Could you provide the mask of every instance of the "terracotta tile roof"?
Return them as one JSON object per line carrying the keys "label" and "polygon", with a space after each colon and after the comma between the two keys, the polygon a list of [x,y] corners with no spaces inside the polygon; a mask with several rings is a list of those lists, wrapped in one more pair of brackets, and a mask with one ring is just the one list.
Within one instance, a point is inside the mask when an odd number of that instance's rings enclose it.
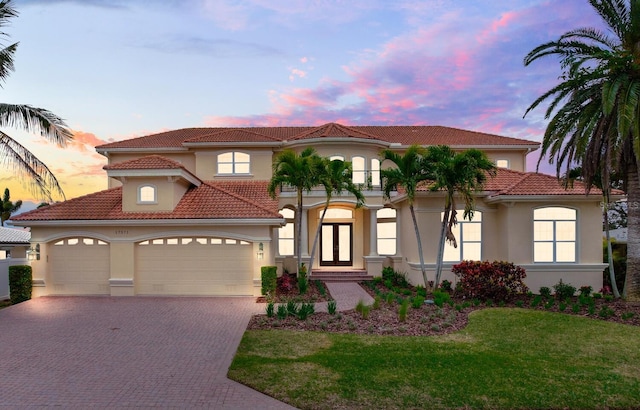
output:
{"label": "terracotta tile roof", "polygon": [[[2,227],[0,227],[0,244],[9,244],[16,245],[21,244],[28,245],[30,242],[31,233],[29,231],[22,229],[17,229]],[[13,218],[14,220],[17,216]]]}
{"label": "terracotta tile roof", "polygon": [[[563,196],[568,195],[574,195],[585,196],[585,187],[583,183],[579,181],[575,181],[572,186],[565,188],[562,183],[555,177],[550,175],[532,172],[522,172],[498,167],[495,177],[489,177],[484,185],[483,191],[488,192],[490,197],[504,196],[555,195]],[[602,190],[595,188],[591,188],[590,195],[598,196],[602,194]],[[428,191],[428,183],[418,188],[419,191]],[[615,190],[611,193],[615,195],[624,195],[623,191]]]}
{"label": "terracotta tile roof", "polygon": [[186,170],[183,165],[178,162],[159,155],[151,155],[114,164],[104,166],[103,169],[108,170],[134,170],[151,169],[155,170],[160,169],[182,169]]}
{"label": "terracotta tile roof", "polygon": [[277,138],[246,129],[231,129],[219,130],[213,129],[215,132],[184,140],[185,143],[196,143],[219,142],[280,142],[281,140]]}
{"label": "terracotta tile roof", "polygon": [[96,147],[99,151],[115,149],[169,149],[182,148],[184,142],[261,142],[294,141],[304,139],[334,136],[347,138],[352,137],[369,139],[405,145],[417,144],[426,145],[477,146],[527,146],[535,149],[539,146],[538,142],[472,131],[440,126],[346,126],[335,123],[330,123],[317,127],[263,127],[229,128],[191,128],[169,131],[142,137],[106,144]]}
{"label": "terracotta tile roof", "polygon": [[181,219],[282,219],[278,212],[278,202],[268,197],[267,190],[268,181],[246,181],[238,183],[234,187],[235,182],[215,182],[204,182],[198,187],[193,187],[187,191],[173,211],[149,212],[122,212],[122,187],[102,191],[55,204],[22,214],[13,219],[17,221],[100,220],[140,220]]}
{"label": "terracotta tile roof", "polygon": [[299,140],[321,138],[328,138],[335,137],[342,138],[357,138],[375,140],[381,140],[381,138],[372,134],[358,130],[353,127],[349,127],[334,123],[330,123],[314,128],[301,133],[290,139],[293,140]]}

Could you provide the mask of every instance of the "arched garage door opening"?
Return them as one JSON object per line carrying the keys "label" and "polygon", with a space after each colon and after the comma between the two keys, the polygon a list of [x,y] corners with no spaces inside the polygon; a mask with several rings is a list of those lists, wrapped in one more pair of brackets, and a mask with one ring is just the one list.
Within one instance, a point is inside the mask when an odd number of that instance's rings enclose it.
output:
{"label": "arched garage door opening", "polygon": [[48,259],[50,266],[49,270],[51,283],[50,294],[55,295],[110,295],[109,285],[110,269],[110,246],[106,241],[84,237],[71,237],[50,242],[48,248]]}
{"label": "arched garage door opening", "polygon": [[148,240],[136,243],[136,267],[134,280],[137,294],[144,295],[210,296],[253,295],[253,272],[252,247],[249,242],[234,239],[211,237],[174,237]]}

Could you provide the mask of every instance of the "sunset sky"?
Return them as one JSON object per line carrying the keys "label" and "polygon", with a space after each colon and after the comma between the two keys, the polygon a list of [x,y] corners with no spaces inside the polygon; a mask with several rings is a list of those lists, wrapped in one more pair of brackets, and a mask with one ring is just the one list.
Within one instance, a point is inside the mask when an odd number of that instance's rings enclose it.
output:
{"label": "sunset sky", "polygon": [[[349,125],[443,125],[539,141],[546,125],[542,108],[523,118],[526,108],[536,97],[556,84],[560,73],[558,63],[551,59],[524,68],[523,57],[533,48],[573,28],[602,25],[586,0],[478,0],[395,0],[15,0],[20,15],[4,31],[11,36],[2,43],[20,42],[16,57],[16,69],[0,91],[4,103],[23,103],[48,109],[65,119],[76,135],[75,143],[63,150],[32,136],[12,129],[2,129],[28,147],[56,173],[68,199],[106,188],[105,158],[95,153],[94,145],[184,127],[219,126],[317,125],[334,121]],[[0,171],[0,189],[11,188],[12,199],[35,200],[4,166]],[[535,169],[536,155],[530,154],[529,169]]]}

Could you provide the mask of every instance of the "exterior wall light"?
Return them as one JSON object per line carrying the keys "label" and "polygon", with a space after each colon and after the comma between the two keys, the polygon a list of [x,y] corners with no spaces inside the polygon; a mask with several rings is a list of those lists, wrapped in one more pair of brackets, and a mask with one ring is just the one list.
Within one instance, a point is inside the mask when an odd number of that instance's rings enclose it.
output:
{"label": "exterior wall light", "polygon": [[260,245],[259,246],[257,254],[257,259],[259,260],[263,260],[264,258],[264,246],[262,242],[258,244]]}
{"label": "exterior wall light", "polygon": [[35,248],[31,248],[25,253],[27,253],[27,257],[29,261],[40,260],[40,244],[36,244]]}

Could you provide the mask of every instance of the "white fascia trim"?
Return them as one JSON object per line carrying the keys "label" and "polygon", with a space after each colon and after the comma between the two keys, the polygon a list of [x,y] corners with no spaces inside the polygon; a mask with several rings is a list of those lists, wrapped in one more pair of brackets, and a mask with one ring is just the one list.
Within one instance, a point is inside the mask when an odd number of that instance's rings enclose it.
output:
{"label": "white fascia trim", "polygon": [[178,226],[183,225],[187,226],[192,225],[200,226],[205,225],[241,225],[280,226],[286,224],[285,218],[259,219],[248,219],[230,218],[228,219],[152,219],[130,220],[123,219],[121,220],[61,220],[39,221],[14,221],[13,224],[19,226],[83,226],[87,227],[92,226],[142,226],[165,225]]}
{"label": "white fascia trim", "polygon": [[[524,145],[484,145],[480,144],[468,145],[449,145],[454,150],[469,149],[473,148],[483,150],[493,150],[497,149],[501,150],[526,151],[534,150],[539,148],[540,143],[536,143],[536,145],[530,144]],[[411,146],[399,143],[391,143],[391,148],[395,150],[401,150],[406,149]],[[433,144],[418,144],[424,147],[430,146]]]}
{"label": "white fascia trim", "polygon": [[196,186],[200,186],[202,182],[192,174],[182,169],[145,169],[141,170],[107,170],[107,175],[112,178],[125,177],[160,177],[164,176],[171,177],[180,177]]}
{"label": "white fascia trim", "polygon": [[188,152],[189,150],[185,148],[181,147],[158,147],[156,148],[96,148],[96,152],[103,155],[108,156],[109,153],[132,153],[147,152],[157,154],[165,153],[184,152]]}
{"label": "white fascia trim", "polygon": [[354,144],[354,143],[370,145],[375,145],[386,148],[390,146],[390,143],[382,140],[367,139],[363,138],[349,137],[322,137],[320,138],[316,138],[304,139],[289,141],[284,141],[283,145],[287,147],[300,145],[321,144],[331,143]]}

